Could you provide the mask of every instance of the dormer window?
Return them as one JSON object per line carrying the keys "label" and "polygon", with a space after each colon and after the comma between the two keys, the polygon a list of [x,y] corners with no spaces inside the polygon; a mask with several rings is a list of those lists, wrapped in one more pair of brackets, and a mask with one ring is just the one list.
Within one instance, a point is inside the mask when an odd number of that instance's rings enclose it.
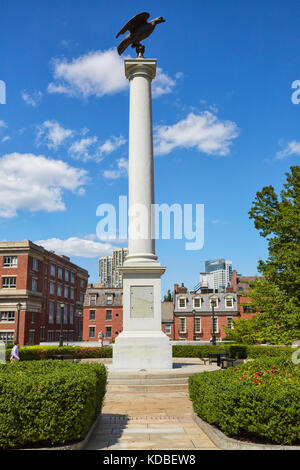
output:
{"label": "dormer window", "polygon": [[225,297],[225,308],[233,308],[233,297],[229,296]]}
{"label": "dormer window", "polygon": [[111,294],[107,294],[106,297],[106,301],[107,305],[111,305],[113,302],[113,295]]}
{"label": "dormer window", "polygon": [[186,297],[180,297],[178,300],[178,307],[181,308],[186,308],[186,301],[187,301]]}
{"label": "dormer window", "polygon": [[193,308],[201,308],[201,298],[199,297],[194,297],[193,300]]}

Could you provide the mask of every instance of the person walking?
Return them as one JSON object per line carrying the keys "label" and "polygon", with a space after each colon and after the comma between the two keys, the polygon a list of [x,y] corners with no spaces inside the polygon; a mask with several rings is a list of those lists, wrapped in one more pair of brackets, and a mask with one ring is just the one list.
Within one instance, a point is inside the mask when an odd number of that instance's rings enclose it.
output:
{"label": "person walking", "polygon": [[15,342],[13,347],[11,351],[11,355],[10,360],[11,362],[20,361],[19,352],[18,344],[19,343]]}
{"label": "person walking", "polygon": [[101,347],[103,347],[103,343],[104,335],[101,329],[100,332],[98,334],[98,340],[100,343]]}

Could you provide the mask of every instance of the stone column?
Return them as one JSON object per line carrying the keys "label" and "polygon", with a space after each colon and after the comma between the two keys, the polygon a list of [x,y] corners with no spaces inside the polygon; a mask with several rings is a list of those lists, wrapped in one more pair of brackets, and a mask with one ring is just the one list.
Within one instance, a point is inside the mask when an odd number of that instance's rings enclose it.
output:
{"label": "stone column", "polygon": [[117,337],[113,352],[113,368],[117,370],[135,370],[172,369],[172,349],[168,338],[161,330],[161,276],[165,271],[165,267],[161,266],[155,254],[154,221],[154,213],[152,213],[154,197],[153,144],[151,82],[154,78],[156,73],[156,60],[139,58],[125,60],[125,74],[130,83],[129,165],[129,213],[128,236],[128,255],[121,270],[123,278],[123,332]]}

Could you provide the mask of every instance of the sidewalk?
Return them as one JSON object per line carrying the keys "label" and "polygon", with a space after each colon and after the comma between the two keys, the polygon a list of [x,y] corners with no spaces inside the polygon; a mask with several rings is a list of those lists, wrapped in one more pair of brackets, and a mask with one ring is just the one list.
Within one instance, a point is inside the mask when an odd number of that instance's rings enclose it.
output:
{"label": "sidewalk", "polygon": [[187,384],[177,385],[156,385],[144,387],[120,385],[109,385],[107,391],[101,416],[87,445],[85,450],[197,450],[217,450],[216,446],[198,426],[192,418],[192,405],[189,399]]}

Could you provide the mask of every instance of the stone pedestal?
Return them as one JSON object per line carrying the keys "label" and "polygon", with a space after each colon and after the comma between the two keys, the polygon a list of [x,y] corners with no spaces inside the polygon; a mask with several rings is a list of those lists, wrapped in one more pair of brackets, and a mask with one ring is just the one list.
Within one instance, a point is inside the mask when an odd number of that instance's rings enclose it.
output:
{"label": "stone pedestal", "polygon": [[130,114],[129,137],[129,213],[128,236],[128,255],[121,270],[123,279],[123,331],[116,339],[113,351],[113,369],[120,370],[139,370],[172,369],[172,349],[168,338],[161,330],[161,276],[165,271],[165,267],[161,266],[155,254],[154,223],[154,216],[152,212],[154,200],[153,144],[151,82],[156,73],[156,60],[139,58],[125,60],[125,74],[130,82]]}

